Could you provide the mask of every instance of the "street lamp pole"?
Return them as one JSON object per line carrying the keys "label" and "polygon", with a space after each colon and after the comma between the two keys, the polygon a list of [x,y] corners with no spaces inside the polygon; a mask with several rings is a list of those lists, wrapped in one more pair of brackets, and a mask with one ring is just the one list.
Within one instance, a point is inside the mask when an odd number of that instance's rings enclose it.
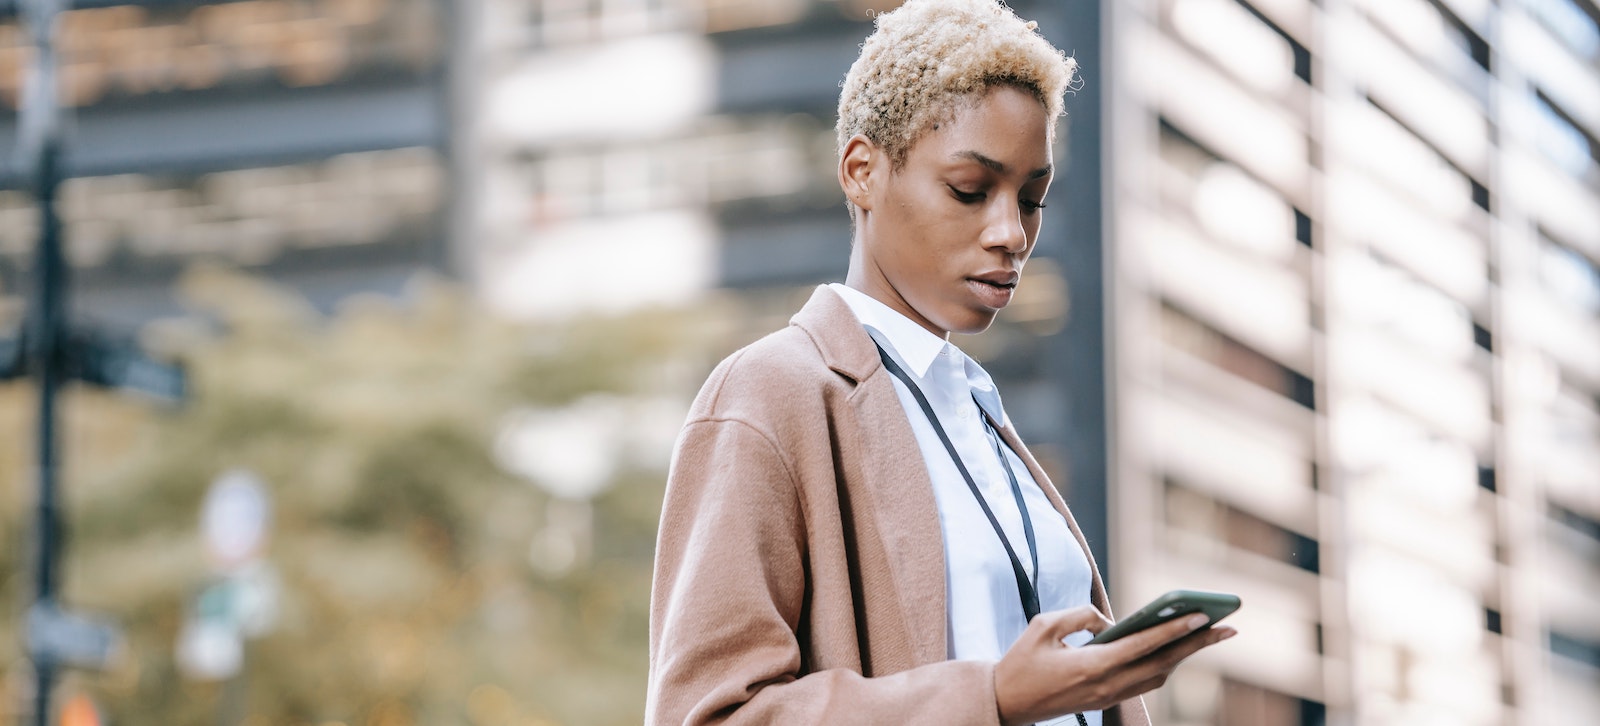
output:
{"label": "street lamp pole", "polygon": [[61,608],[59,571],[63,536],[59,489],[60,449],[58,398],[63,383],[74,378],[92,385],[135,392],[177,404],[186,397],[187,381],[182,365],[154,360],[133,343],[112,338],[91,329],[73,330],[68,307],[70,270],[65,255],[61,221],[56,206],[57,192],[64,177],[62,115],[57,96],[58,62],[54,40],[57,23],[69,0],[23,0],[22,6],[36,55],[27,77],[20,115],[17,165],[30,181],[38,204],[39,236],[33,267],[34,277],[25,335],[0,340],[0,381],[31,373],[37,377],[39,390],[37,455],[38,487],[35,549],[35,601],[27,616],[27,642],[35,673],[34,716],[35,726],[49,726],[51,693],[59,671],[64,668],[104,668],[118,648],[121,636],[114,624]]}
{"label": "street lamp pole", "polygon": [[[35,50],[34,64],[29,71],[20,122],[20,161],[29,172],[38,204],[39,238],[34,264],[35,278],[29,331],[31,366],[38,378],[38,432],[37,447],[38,481],[36,557],[36,607],[55,608],[59,583],[60,508],[58,490],[58,393],[65,375],[67,269],[62,248],[61,227],[55,204],[60,178],[60,115],[57,99],[57,62],[54,41],[56,22],[62,9],[62,0],[27,0],[24,7]],[[51,694],[59,664],[49,654],[35,653],[34,723],[38,726],[48,726]]]}

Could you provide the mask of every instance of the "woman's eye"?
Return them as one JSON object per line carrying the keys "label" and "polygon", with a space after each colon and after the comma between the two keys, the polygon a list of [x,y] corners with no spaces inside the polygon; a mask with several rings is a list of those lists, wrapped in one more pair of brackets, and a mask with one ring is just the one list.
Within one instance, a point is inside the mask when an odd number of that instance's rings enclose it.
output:
{"label": "woman's eye", "polygon": [[1040,210],[1046,207],[1047,205],[1041,202],[1024,199],[1018,203],[1026,210],[1032,212]]}
{"label": "woman's eye", "polygon": [[971,204],[983,201],[985,197],[984,193],[980,191],[974,192],[967,192],[952,186],[950,188],[952,193],[959,202]]}

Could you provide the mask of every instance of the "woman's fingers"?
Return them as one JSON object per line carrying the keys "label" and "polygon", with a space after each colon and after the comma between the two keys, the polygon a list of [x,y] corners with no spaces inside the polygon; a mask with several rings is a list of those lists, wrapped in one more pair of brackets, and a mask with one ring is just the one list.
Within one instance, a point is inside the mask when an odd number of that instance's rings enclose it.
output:
{"label": "woman's fingers", "polygon": [[1057,642],[1070,634],[1085,630],[1098,633],[1110,626],[1110,621],[1095,608],[1091,606],[1082,606],[1077,608],[1041,613],[1030,623],[1030,628],[1039,627],[1046,642]]}
{"label": "woman's fingers", "polygon": [[1082,648],[1062,648],[1061,638],[1084,630],[1099,633],[1111,624],[1092,606],[1039,614],[1029,625],[1027,631],[997,664],[995,674],[996,700],[1004,723],[1027,723],[1068,712],[1105,707],[1160,687],[1180,662],[1197,651],[1234,634],[1232,627],[1222,626],[1208,630],[1199,630],[1208,621],[1202,615],[1197,622],[1182,620],[1162,624],[1109,644]]}
{"label": "woman's fingers", "polygon": [[1213,629],[1191,633],[1165,645],[1150,653],[1126,663],[1131,680],[1143,682],[1150,679],[1163,678],[1177,667],[1180,663],[1200,650],[1235,635],[1238,631],[1228,626],[1220,626]]}
{"label": "woman's fingers", "polygon": [[[1100,700],[1096,701],[1092,708],[1106,708],[1162,687],[1179,664],[1199,650],[1233,636],[1237,632],[1230,627],[1222,626],[1213,630],[1194,632],[1168,643],[1151,653],[1112,665],[1101,676],[1102,687]],[[1115,654],[1112,646],[1122,643],[1094,647]]]}
{"label": "woman's fingers", "polygon": [[1209,622],[1209,616],[1198,613],[1157,625],[1127,636],[1107,645],[1107,647],[1120,651],[1119,657],[1129,662],[1139,660],[1177,640],[1189,635]]}
{"label": "woman's fingers", "polygon": [[1110,624],[1094,607],[1085,607],[1042,613],[1032,620],[1021,638],[1009,649],[996,666],[995,681],[996,702],[1004,724],[1031,723],[1065,713],[1082,710],[1095,698],[1094,693],[1111,690],[1101,682],[1109,674],[1097,665],[1099,658],[1091,653],[1062,647],[1061,639],[1069,634],[1085,630],[1099,632]]}
{"label": "woman's fingers", "polygon": [[1195,632],[1167,645],[1156,652],[1155,657],[1162,662],[1170,669],[1202,649],[1233,636],[1238,631],[1228,626],[1219,626],[1214,628]]}

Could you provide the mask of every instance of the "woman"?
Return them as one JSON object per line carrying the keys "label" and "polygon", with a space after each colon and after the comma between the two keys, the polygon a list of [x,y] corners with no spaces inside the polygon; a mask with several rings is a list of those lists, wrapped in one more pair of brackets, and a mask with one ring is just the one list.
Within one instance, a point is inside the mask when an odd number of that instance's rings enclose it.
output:
{"label": "woman", "polygon": [[897,724],[1149,724],[1139,695],[1159,686],[1180,660],[1234,632],[1177,620],[1105,645],[1082,646],[1091,633],[1107,628],[1110,609],[1096,569],[1066,505],[1010,426],[989,375],[947,341],[950,332],[980,333],[1010,301],[1038,234],[1051,168],[1052,130],[1076,66],[1008,9],[990,0],[914,0],[881,17],[844,82],[839,107],[839,176],[855,226],[847,281],[819,288],[788,327],[732,355],[713,372],[693,406],[675,453],[662,515],[652,602],[648,723]]}

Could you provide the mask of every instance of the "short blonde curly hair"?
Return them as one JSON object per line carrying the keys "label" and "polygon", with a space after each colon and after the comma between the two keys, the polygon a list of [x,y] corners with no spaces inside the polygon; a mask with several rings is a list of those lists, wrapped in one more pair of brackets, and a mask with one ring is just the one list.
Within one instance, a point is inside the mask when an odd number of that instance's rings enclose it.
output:
{"label": "short blonde curly hair", "polygon": [[[876,16],[876,31],[868,37],[842,84],[836,129],[838,150],[841,156],[849,140],[860,133],[884,150],[896,167],[903,163],[911,147],[930,127],[952,114],[957,102],[999,86],[1013,86],[1030,92],[1044,105],[1051,120],[1061,116],[1064,92],[1073,86],[1077,63],[1037,33],[1037,22],[1018,19],[1013,10],[997,0],[909,0],[896,10]],[[1053,142],[1053,122],[1048,131]]]}

